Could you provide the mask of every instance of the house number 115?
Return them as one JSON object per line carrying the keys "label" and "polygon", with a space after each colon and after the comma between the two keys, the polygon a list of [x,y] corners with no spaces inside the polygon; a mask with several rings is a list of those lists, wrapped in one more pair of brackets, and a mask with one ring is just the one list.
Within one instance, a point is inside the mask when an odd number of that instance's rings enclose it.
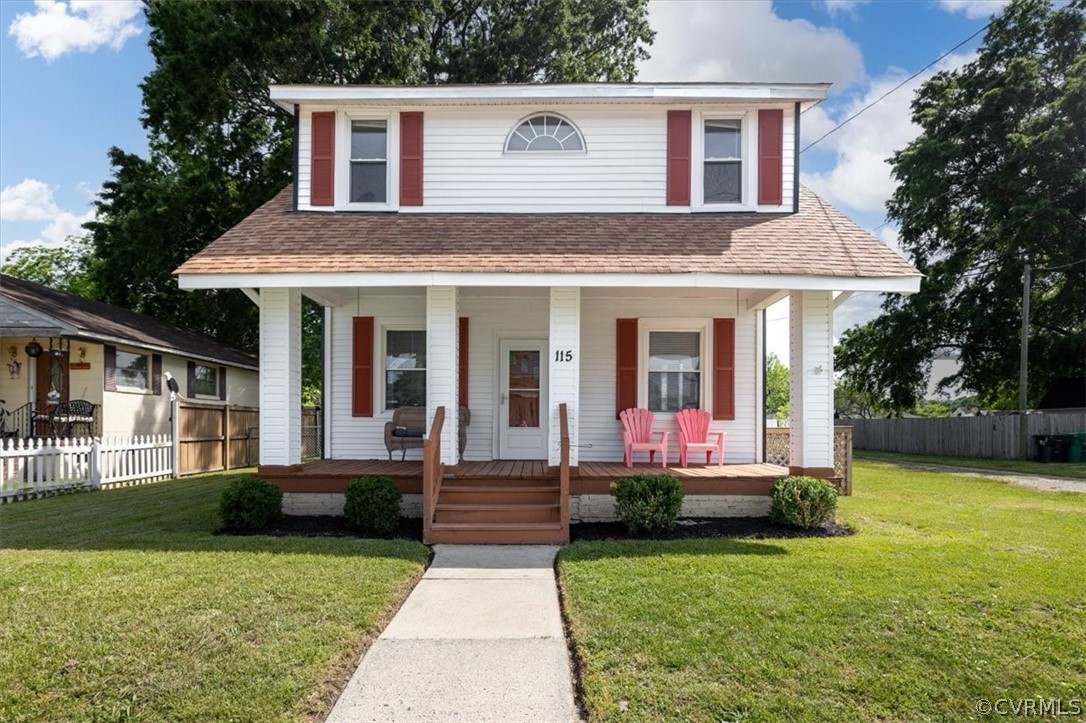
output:
{"label": "house number 115", "polygon": [[572,362],[574,355],[573,350],[567,349],[559,349],[555,351],[554,362]]}

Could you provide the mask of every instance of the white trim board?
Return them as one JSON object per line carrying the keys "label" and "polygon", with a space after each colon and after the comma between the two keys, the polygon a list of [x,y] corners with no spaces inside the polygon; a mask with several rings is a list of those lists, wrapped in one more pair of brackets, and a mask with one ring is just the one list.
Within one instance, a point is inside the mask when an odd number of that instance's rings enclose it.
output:
{"label": "white trim board", "polygon": [[394,286],[525,287],[550,287],[554,286],[595,287],[717,288],[852,291],[869,291],[910,294],[918,291],[922,276],[866,277],[795,275],[691,273],[687,274],[592,274],[423,272],[401,273],[373,272],[338,272],[330,273],[222,274],[178,274],[178,282],[181,289],[252,288],[298,288]]}

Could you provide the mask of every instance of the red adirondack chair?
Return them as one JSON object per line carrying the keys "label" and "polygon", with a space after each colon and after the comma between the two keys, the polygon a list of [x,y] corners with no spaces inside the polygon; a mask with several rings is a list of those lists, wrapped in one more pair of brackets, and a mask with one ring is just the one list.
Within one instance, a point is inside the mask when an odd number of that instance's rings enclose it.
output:
{"label": "red adirondack chair", "polygon": [[654,462],[655,455],[658,450],[661,454],[663,467],[667,466],[668,439],[669,432],[656,432],[660,440],[652,442],[653,433],[652,429],[654,414],[647,409],[631,408],[621,412],[620,417],[623,427],[623,439],[625,452],[624,459],[626,467],[633,467],[633,453],[639,451],[648,451],[650,456],[650,464]]}
{"label": "red adirondack chair", "polygon": [[[706,465],[710,464],[713,451],[718,455],[718,465],[723,465],[725,433],[719,432],[709,432],[711,414],[705,410],[688,409],[676,413],[676,420],[679,426],[680,446],[680,464],[683,468],[688,466],[688,456],[690,451],[700,452],[704,451],[706,455]],[[709,437],[716,437],[716,442],[709,442]]]}

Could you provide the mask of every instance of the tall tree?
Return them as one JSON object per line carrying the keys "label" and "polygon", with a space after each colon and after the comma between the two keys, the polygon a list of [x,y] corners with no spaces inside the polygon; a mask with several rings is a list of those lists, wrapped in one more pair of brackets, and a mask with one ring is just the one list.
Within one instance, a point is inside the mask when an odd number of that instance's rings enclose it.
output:
{"label": "tall tree", "polygon": [[69,237],[64,244],[57,246],[36,245],[17,248],[9,254],[0,269],[4,273],[19,278],[87,298],[97,298],[91,268],[93,260],[87,238]]}
{"label": "tall tree", "polygon": [[1012,405],[1017,385],[1023,266],[1060,267],[1060,271],[1034,275],[1030,337],[1030,396],[1034,402],[1054,379],[1086,374],[1086,217],[1086,0],[1055,7],[1044,0],[1016,0],[993,20],[976,58],[957,70],[940,72],[921,87],[912,105],[912,118],[923,129],[919,137],[892,157],[894,177],[901,183],[888,204],[889,217],[900,222],[900,243],[925,278],[917,295],[887,297],[882,317],[843,334],[836,360],[849,385],[898,411],[913,407],[920,398],[936,350],[951,347],[961,349],[961,372],[944,381],[977,392],[983,405]]}
{"label": "tall tree", "polygon": [[504,82],[631,80],[651,38],[645,0],[430,0],[406,3],[378,3],[350,0],[260,2],[147,0],[146,15],[155,67],[143,82],[143,122],[151,138],[149,159],[111,149],[112,176],[99,200],[97,220],[89,226],[97,257],[96,279],[102,299],[201,330],[227,343],[253,350],[256,343],[255,307],[237,291],[185,293],[178,289],[171,271],[289,183],[292,166],[292,118],[269,100],[268,85],[274,83],[355,83]]}
{"label": "tall tree", "polygon": [[790,408],[790,371],[775,353],[770,353],[766,360],[766,413],[773,415],[779,420],[785,419],[789,416]]}

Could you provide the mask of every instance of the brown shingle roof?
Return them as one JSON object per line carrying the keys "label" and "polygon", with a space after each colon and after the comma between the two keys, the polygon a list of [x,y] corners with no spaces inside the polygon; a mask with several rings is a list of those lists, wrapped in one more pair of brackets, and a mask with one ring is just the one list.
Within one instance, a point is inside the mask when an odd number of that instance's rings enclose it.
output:
{"label": "brown shingle roof", "polygon": [[808,189],[802,189],[799,214],[615,214],[331,213],[291,211],[292,191],[290,186],[177,269],[178,274],[376,272],[622,273],[652,273],[795,274],[846,277],[889,277],[918,276],[918,272],[898,255]]}
{"label": "brown shingle roof", "polygon": [[[49,317],[74,330],[76,336],[123,343],[176,353],[250,369],[257,369],[257,359],[249,354],[225,345],[194,331],[165,323],[148,316],[102,302],[81,297],[5,274],[0,274],[0,296],[11,300]],[[19,327],[7,319],[0,319],[0,331],[12,335],[21,333]]]}

